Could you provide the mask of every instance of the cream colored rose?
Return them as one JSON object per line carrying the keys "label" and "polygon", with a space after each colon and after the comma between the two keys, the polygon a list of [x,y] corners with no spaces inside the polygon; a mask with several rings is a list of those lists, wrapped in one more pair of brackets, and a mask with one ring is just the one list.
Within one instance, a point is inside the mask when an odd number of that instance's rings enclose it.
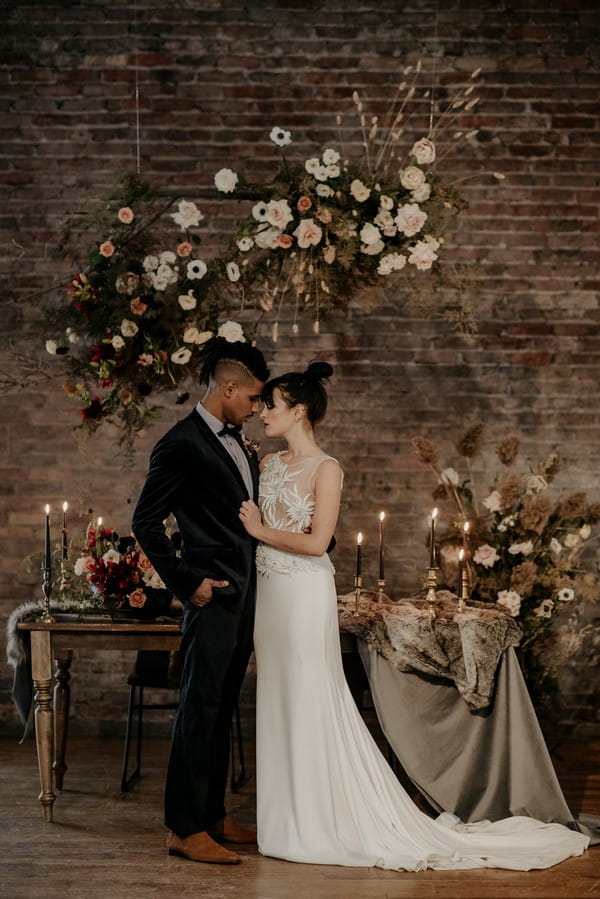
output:
{"label": "cream colored rose", "polygon": [[195,297],[192,292],[186,293],[188,294],[179,295],[178,302],[182,309],[189,311],[194,309],[197,305],[197,301]]}
{"label": "cream colored rose", "polygon": [[413,146],[410,152],[410,155],[414,156],[419,165],[427,165],[433,162],[436,157],[435,145],[432,141],[426,138],[420,138]]}
{"label": "cream colored rose", "polygon": [[409,166],[400,171],[400,182],[403,187],[408,190],[416,190],[425,180],[425,176],[422,170],[415,166]]}
{"label": "cream colored rose", "polygon": [[267,204],[267,212],[266,219],[269,224],[282,230],[293,220],[293,214],[286,199],[274,201],[274,199]]}
{"label": "cream colored rose", "polygon": [[429,183],[423,182],[422,184],[411,192],[411,197],[415,202],[420,203],[424,202],[428,200],[431,194],[431,187]]}
{"label": "cream colored rose", "polygon": [[220,325],[217,333],[219,337],[223,337],[229,342],[246,342],[242,327],[239,323],[231,320],[229,320]]}
{"label": "cream colored rose", "polygon": [[408,237],[413,236],[421,231],[427,219],[427,214],[416,204],[405,204],[399,208],[394,221],[399,231]]}
{"label": "cream colored rose", "polygon": [[392,210],[394,206],[394,202],[391,196],[385,195],[380,195],[380,203],[381,209],[388,211]]}
{"label": "cream colored rose", "polygon": [[118,334],[113,336],[111,343],[114,349],[118,351],[125,346],[125,340]]}
{"label": "cream colored rose", "polygon": [[322,158],[324,164],[328,166],[330,165],[334,165],[339,162],[340,158],[340,154],[336,150],[331,148],[328,148],[323,151]]}
{"label": "cream colored rose", "polygon": [[275,249],[278,245],[278,239],[281,234],[281,230],[275,227],[265,227],[264,225],[260,227],[255,236],[255,242],[257,246],[263,249]]}
{"label": "cream colored rose", "polygon": [[409,263],[414,265],[419,270],[426,270],[430,269],[433,263],[438,257],[430,243],[426,241],[417,241],[415,245],[410,250],[410,254],[408,258]]}
{"label": "cream colored rose", "polygon": [[507,608],[512,617],[517,617],[520,611],[522,597],[516,591],[504,590],[498,593],[497,599],[497,603]]}
{"label": "cream colored rose", "polygon": [[381,240],[381,233],[378,227],[370,223],[366,223],[361,229],[359,233],[360,240],[367,245],[371,245],[376,243]]}
{"label": "cream colored rose", "polygon": [[477,548],[473,554],[473,560],[475,564],[479,564],[485,567],[489,568],[493,567],[496,562],[500,558],[495,548],[487,544],[482,544]]}
{"label": "cream colored rose", "polygon": [[123,336],[128,337],[132,337],[136,335],[139,330],[138,325],[134,322],[128,319],[123,319],[121,323],[120,329]]}
{"label": "cream colored rose", "polygon": [[350,191],[353,197],[359,202],[364,202],[370,197],[371,190],[358,179],[356,179],[351,182]]}
{"label": "cream colored rose", "polygon": [[297,228],[293,233],[297,240],[299,247],[305,249],[309,247],[318,245],[322,237],[322,231],[312,218],[308,218],[301,221]]}
{"label": "cream colored rose", "polygon": [[220,192],[227,193],[233,192],[239,180],[238,176],[231,168],[222,168],[215,174],[214,179],[215,185]]}

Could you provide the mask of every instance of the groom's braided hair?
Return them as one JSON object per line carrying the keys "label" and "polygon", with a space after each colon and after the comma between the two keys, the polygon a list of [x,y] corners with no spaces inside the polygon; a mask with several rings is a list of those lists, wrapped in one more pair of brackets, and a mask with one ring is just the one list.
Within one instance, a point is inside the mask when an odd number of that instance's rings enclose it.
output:
{"label": "groom's braided hair", "polygon": [[268,381],[269,371],[262,353],[258,348],[246,342],[238,341],[229,341],[221,337],[212,337],[202,348],[200,358],[200,368],[199,379],[201,384],[208,384],[215,375],[218,368],[227,364],[233,365],[241,370],[246,378],[255,378],[260,381]]}

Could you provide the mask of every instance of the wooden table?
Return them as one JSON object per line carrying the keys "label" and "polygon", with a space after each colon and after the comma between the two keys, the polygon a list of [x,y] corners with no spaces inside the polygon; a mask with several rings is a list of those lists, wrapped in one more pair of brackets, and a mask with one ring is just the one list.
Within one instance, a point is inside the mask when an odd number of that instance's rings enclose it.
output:
{"label": "wooden table", "polygon": [[[86,648],[96,650],[173,650],[178,648],[181,636],[179,623],[144,622],[121,624],[106,622],[88,622],[84,619],[75,621],[56,621],[50,624],[39,620],[21,622],[18,626],[19,630],[30,634],[32,675],[34,691],[36,743],[41,790],[39,796],[45,821],[53,822],[53,807],[56,797],[53,787],[61,791],[67,766],[65,761],[70,699],[70,668],[74,650]],[[351,634],[342,634],[342,652],[356,654],[356,641]]]}
{"label": "wooden table", "polygon": [[181,636],[179,624],[145,622],[121,624],[106,622],[87,622],[83,619],[79,621],[58,621],[51,623],[40,621],[23,621],[18,626],[20,631],[30,632],[32,677],[34,689],[36,741],[41,790],[39,798],[42,805],[44,821],[53,821],[53,805],[56,797],[53,788],[62,789],[66,767],[65,759],[70,697],[70,668],[74,650],[84,648],[98,650],[170,650],[178,648]]}

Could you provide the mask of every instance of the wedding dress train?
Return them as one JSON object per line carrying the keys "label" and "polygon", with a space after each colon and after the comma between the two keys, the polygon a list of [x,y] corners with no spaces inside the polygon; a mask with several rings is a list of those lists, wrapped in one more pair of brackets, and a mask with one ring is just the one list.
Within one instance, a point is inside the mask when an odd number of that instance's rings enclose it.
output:
{"label": "wedding dress train", "polygon": [[[588,837],[557,824],[545,824],[524,816],[465,825],[446,812],[434,820],[419,810],[409,798],[374,742],[353,701],[342,669],[334,572],[327,555],[317,558],[287,553],[262,544],[257,549],[258,588],[255,645],[257,664],[257,821],[260,853],[296,862],[353,866],[376,866],[407,871],[496,867],[520,870],[549,867],[573,855],[580,855],[588,845]],[[299,533],[309,525],[314,507],[314,477],[325,455],[288,466],[277,453],[268,461],[261,476],[260,503],[266,525]]]}

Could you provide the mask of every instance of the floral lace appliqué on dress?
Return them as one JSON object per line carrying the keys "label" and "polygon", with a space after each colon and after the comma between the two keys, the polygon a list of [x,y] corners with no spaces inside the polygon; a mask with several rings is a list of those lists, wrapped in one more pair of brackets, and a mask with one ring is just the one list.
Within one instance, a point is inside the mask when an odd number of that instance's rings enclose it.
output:
{"label": "floral lace appliqu\u00e9 on dress", "polygon": [[[311,524],[315,506],[315,475],[320,464],[331,457],[324,455],[314,457],[289,465],[283,461],[280,452],[273,455],[261,473],[259,493],[259,501],[264,523],[269,527],[295,533],[301,533]],[[290,573],[298,571],[312,571],[326,567],[334,571],[328,556],[316,557],[290,553],[260,543],[256,553],[257,569],[262,575],[274,570],[280,573]]]}

